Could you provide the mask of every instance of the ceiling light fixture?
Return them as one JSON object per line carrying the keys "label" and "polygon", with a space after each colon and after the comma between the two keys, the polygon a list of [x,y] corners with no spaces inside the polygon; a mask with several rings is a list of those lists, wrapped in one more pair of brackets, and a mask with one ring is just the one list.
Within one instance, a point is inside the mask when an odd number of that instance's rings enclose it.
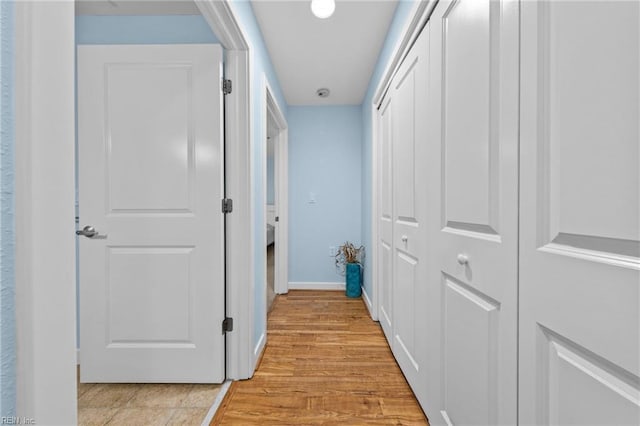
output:
{"label": "ceiling light fixture", "polygon": [[325,19],[330,17],[334,13],[335,9],[335,0],[311,0],[311,10],[315,16],[321,19]]}

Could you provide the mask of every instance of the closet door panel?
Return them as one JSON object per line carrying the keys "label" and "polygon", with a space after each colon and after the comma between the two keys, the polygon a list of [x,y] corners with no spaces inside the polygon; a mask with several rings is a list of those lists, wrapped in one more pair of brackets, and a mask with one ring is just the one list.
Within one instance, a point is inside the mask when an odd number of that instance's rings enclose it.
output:
{"label": "closet door panel", "polygon": [[392,117],[391,98],[387,97],[380,108],[378,118],[380,141],[380,153],[379,160],[380,174],[379,193],[381,197],[379,204],[379,239],[378,243],[379,263],[378,267],[379,291],[379,320],[388,341],[392,344],[393,340],[393,319],[392,300],[393,270],[392,237],[393,233],[392,214],[393,210],[392,193]]}
{"label": "closet door panel", "polygon": [[429,283],[435,287],[436,297],[430,297],[428,310],[438,313],[437,329],[430,334],[439,337],[439,382],[429,385],[428,398],[438,404],[438,410],[430,418],[431,424],[516,424],[517,360],[517,321],[518,115],[518,2],[509,0],[443,0],[437,5],[432,18],[431,60],[430,72],[429,143],[428,164],[431,208],[438,212],[438,220],[429,235],[436,245],[434,256],[429,256]]}
{"label": "closet door panel", "polygon": [[525,424],[640,424],[640,133],[640,3],[627,1],[525,2],[522,15],[521,195],[520,288],[520,423]]}
{"label": "closet door panel", "polygon": [[[497,377],[498,361],[498,330],[500,311],[500,304],[494,300],[471,290],[464,284],[448,276],[444,276],[444,302],[443,329],[446,337],[444,351],[445,355],[446,385],[444,398],[447,402],[447,410],[458,424],[492,424],[496,421],[495,405],[498,389]],[[475,419],[464,417],[464,413],[474,413]],[[464,358],[455,354],[465,354]],[[467,395],[474,395],[470,399]]]}
{"label": "closet door panel", "polygon": [[426,135],[428,44],[429,31],[425,30],[419,37],[400,67],[391,84],[393,116],[392,136],[393,180],[393,315],[394,323],[392,349],[397,360],[419,401],[424,401],[424,390],[426,386],[426,365],[429,337],[426,332],[427,316],[426,310],[427,294],[426,264],[425,259],[427,208],[427,199],[425,190],[426,172]]}
{"label": "closet door panel", "polygon": [[[498,37],[491,37],[491,3],[486,0],[459,0],[450,4],[442,17],[443,30],[442,37],[442,121],[443,187],[442,191],[445,225],[454,229],[471,230],[484,233],[496,234],[498,195],[497,190],[498,164],[496,157],[498,153],[497,140],[497,100],[499,84],[492,84],[491,78],[497,78],[496,59],[490,53],[497,50]],[[493,10],[500,6],[495,3]]]}

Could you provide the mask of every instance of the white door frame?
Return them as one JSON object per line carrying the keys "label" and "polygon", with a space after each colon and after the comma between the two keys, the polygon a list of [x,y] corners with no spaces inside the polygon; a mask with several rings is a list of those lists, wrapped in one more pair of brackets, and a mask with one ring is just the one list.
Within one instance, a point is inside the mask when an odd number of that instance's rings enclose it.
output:
{"label": "white door frame", "polygon": [[373,321],[379,321],[380,279],[378,271],[379,258],[378,247],[379,231],[378,219],[381,209],[379,195],[381,180],[378,176],[379,170],[378,164],[380,155],[381,147],[379,146],[381,138],[380,125],[381,121],[378,116],[378,105],[374,99],[374,103],[371,107],[372,139],[372,148],[371,205],[372,213],[371,246],[370,248],[371,256],[370,264],[373,265],[372,270],[372,294],[368,295],[364,288],[362,292],[363,298]]}
{"label": "white door frame", "polygon": [[372,172],[371,191],[371,207],[372,214],[371,233],[370,264],[374,266],[372,273],[372,294],[363,293],[366,305],[373,320],[377,321],[379,317],[379,293],[380,289],[378,272],[379,256],[377,246],[379,234],[377,217],[380,211],[378,192],[380,183],[378,177],[378,164],[380,149],[380,124],[378,113],[378,108],[403,60],[416,40],[431,14],[438,0],[416,1],[396,44],[372,99],[372,104],[368,106],[371,110],[372,130],[372,151],[371,168]]}
{"label": "white door frame", "polygon": [[[279,219],[276,227],[275,246],[274,289],[277,294],[284,294],[288,292],[288,126],[285,118],[276,101],[271,88],[265,75],[263,74],[262,84],[263,102],[263,134],[267,136],[267,128],[270,117],[275,125],[276,134],[273,139],[274,149],[274,175],[276,215]],[[263,161],[263,205],[266,205],[267,155],[265,150]],[[266,257],[265,259],[264,269],[266,278]],[[266,222],[266,209],[265,211],[265,224]]]}
{"label": "white door frame", "polygon": [[205,19],[225,50],[224,77],[232,80],[233,92],[225,97],[225,139],[233,142],[225,145],[225,161],[226,197],[233,199],[233,212],[226,217],[227,315],[234,319],[234,330],[227,334],[227,378],[236,380],[251,378],[255,369],[252,336],[253,336],[255,303],[255,275],[254,270],[255,258],[254,201],[252,196],[253,174],[253,149],[251,143],[253,118],[250,113],[251,97],[251,73],[250,56],[251,46],[239,25],[229,0],[205,0],[195,2]]}
{"label": "white door frame", "polygon": [[74,97],[75,56],[74,1],[38,2],[15,2],[16,35],[15,88],[16,111],[15,146],[15,214],[16,350],[16,415],[31,418],[39,424],[75,424],[77,420],[76,358],[75,219],[75,106]]}
{"label": "white door frame", "polygon": [[[75,220],[75,148],[75,3],[71,0],[52,2],[16,2],[16,101],[15,218],[16,242],[17,414],[33,418],[40,424],[75,424],[77,420],[76,355]],[[227,335],[227,377],[234,379],[250,378],[253,373],[252,344],[254,313],[254,243],[252,185],[252,164],[250,98],[250,47],[228,1],[205,0],[195,3],[226,50],[225,72],[234,82],[234,92],[226,98],[226,135],[233,143],[227,145],[226,156],[227,174],[226,178],[227,196],[234,198],[234,212],[227,217],[227,314],[235,318],[234,331]]]}

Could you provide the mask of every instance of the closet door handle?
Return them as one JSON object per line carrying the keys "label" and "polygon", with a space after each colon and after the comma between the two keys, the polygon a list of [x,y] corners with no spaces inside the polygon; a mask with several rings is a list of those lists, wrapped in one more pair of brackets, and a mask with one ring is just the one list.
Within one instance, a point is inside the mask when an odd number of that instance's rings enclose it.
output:
{"label": "closet door handle", "polygon": [[469,259],[467,255],[465,254],[458,254],[457,258],[457,262],[461,265],[466,265],[469,263]]}
{"label": "closet door handle", "polygon": [[75,235],[79,235],[84,236],[88,238],[92,238],[98,235],[98,233],[93,226],[87,225],[81,230],[77,230]]}
{"label": "closet door handle", "polygon": [[401,238],[402,242],[407,243],[408,240],[408,236],[407,235],[403,235]]}

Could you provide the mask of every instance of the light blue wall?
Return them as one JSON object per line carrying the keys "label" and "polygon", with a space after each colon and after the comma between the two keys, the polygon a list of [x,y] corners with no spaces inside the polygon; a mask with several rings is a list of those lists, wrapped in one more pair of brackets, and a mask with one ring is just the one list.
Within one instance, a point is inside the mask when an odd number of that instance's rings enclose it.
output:
{"label": "light blue wall", "polygon": [[[88,16],[76,16],[76,45],[89,44],[93,45],[110,44],[166,44],[219,43],[203,16],[198,15],[170,16]],[[78,316],[76,323],[77,327],[77,344],[79,348],[80,338],[79,332],[80,321]],[[79,298],[77,294],[76,306],[79,316]],[[76,256],[79,257],[78,246],[76,241]],[[79,293],[79,279],[77,278],[77,288]],[[77,181],[76,183],[76,201],[77,199]],[[76,176],[78,175],[77,164],[76,165]],[[80,214],[76,210],[76,215]]]}
{"label": "light blue wall", "polygon": [[255,250],[255,317],[253,341],[255,346],[266,329],[266,304],[264,287],[266,280],[265,272],[262,267],[266,261],[266,233],[264,192],[262,179],[263,173],[263,159],[266,149],[266,125],[263,121],[265,107],[264,96],[262,92],[263,78],[267,79],[277,103],[283,114],[287,117],[287,105],[261,33],[249,1],[245,0],[231,2],[232,10],[251,46],[251,97],[253,124],[251,145],[253,150],[252,164],[254,212]]}
{"label": "light blue wall", "polygon": [[[362,194],[363,202],[362,229],[363,243],[370,252],[373,244],[371,235],[372,219],[372,193],[371,189],[372,181],[372,126],[371,107],[373,97],[387,64],[393,53],[393,49],[401,36],[401,32],[405,24],[410,17],[410,13],[417,0],[400,0],[380,53],[365,96],[362,105],[363,138],[362,149]],[[365,262],[363,285],[371,300],[371,286],[373,265],[369,262]]]}
{"label": "light blue wall", "polygon": [[[297,107],[289,106],[289,207],[290,211],[289,234],[289,281],[294,282],[343,282],[344,278],[336,272],[335,259],[329,256],[329,246],[337,247],[348,240],[357,245],[361,242],[362,199],[361,194],[362,106],[318,106]],[[310,203],[310,193],[315,194],[315,203]]]}
{"label": "light blue wall", "polygon": [[198,43],[219,43],[203,16],[197,15],[185,15],[183,16],[82,16],[76,17],[76,44],[157,44]]}
{"label": "light blue wall", "polygon": [[16,378],[15,290],[15,254],[14,192],[15,188],[14,171],[15,124],[14,115],[14,2],[1,1],[0,6],[0,83],[2,96],[0,102],[0,267],[0,416],[15,416]]}

